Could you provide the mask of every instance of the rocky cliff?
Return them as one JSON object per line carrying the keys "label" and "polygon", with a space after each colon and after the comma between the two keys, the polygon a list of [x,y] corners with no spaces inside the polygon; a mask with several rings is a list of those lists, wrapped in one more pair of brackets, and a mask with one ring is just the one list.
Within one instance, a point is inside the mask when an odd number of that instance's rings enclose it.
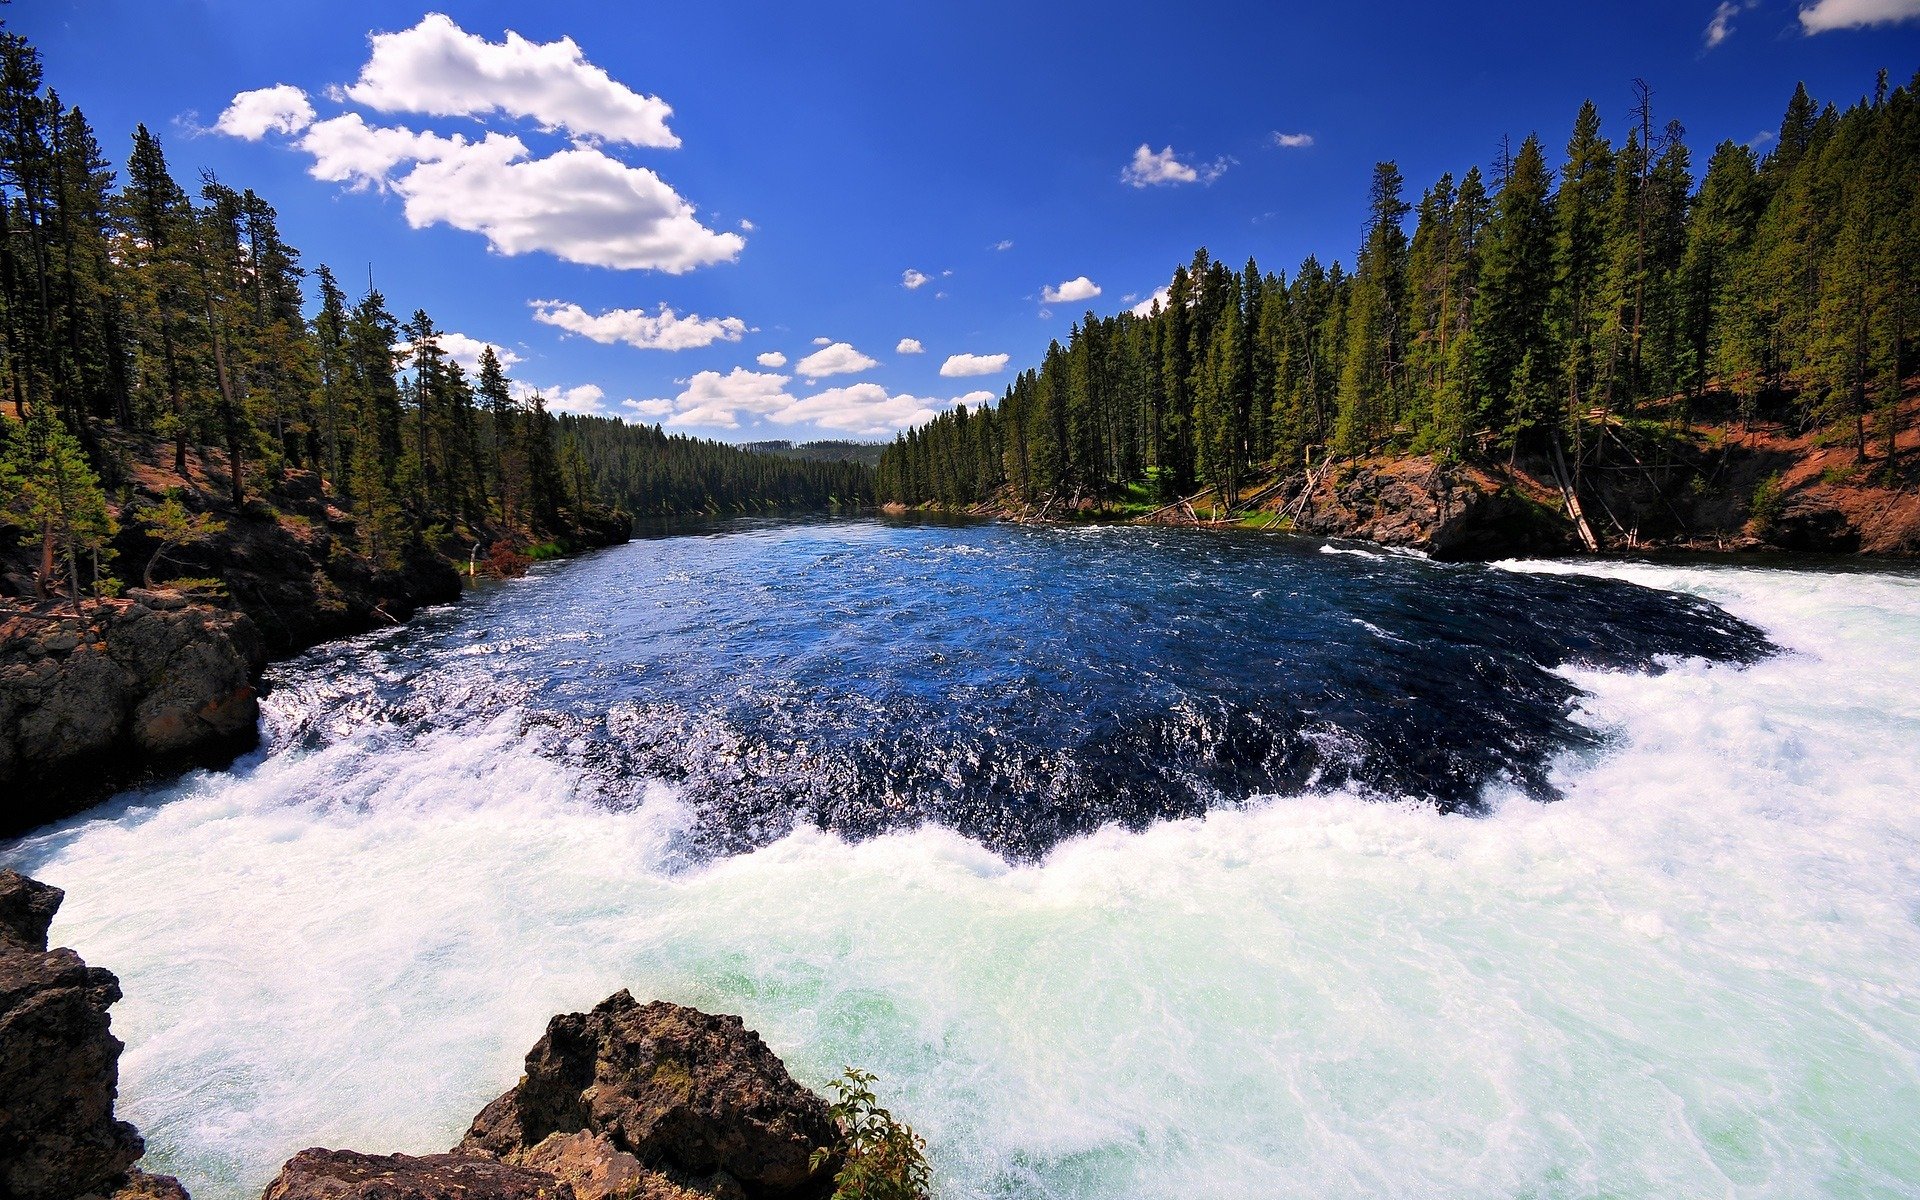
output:
{"label": "rocky cliff", "polygon": [[109,1196],[116,1200],[185,1200],[185,1194],[171,1177],[145,1175],[133,1166],[145,1149],[135,1128],[114,1118],[118,1060],[123,1045],[111,1034],[108,1009],[121,995],[117,979],[107,970],[89,966],[70,949],[48,949],[48,929],[63,897],[57,889],[0,868],[0,1195],[19,1200],[64,1200],[84,1196]]}
{"label": "rocky cliff", "polygon": [[89,804],[105,793],[153,774],[224,761],[255,744],[258,709],[254,683],[265,658],[255,624],[244,614],[187,603],[182,596],[134,590],[128,599],[90,603],[82,613],[20,613],[0,620],[0,803],[0,835],[20,832]]}

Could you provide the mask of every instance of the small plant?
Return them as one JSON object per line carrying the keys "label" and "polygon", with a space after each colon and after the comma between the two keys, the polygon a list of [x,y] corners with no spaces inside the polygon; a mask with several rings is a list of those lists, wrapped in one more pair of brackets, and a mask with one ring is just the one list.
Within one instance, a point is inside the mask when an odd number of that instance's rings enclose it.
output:
{"label": "small plant", "polygon": [[[878,1104],[872,1086],[877,1076],[848,1066],[842,1077],[828,1084],[839,1099],[829,1109],[844,1138],[840,1152],[845,1160],[836,1176],[832,1200],[927,1200],[930,1187],[930,1168],[925,1158],[925,1141]],[[824,1148],[814,1151],[809,1165],[815,1170],[832,1157],[834,1150]]]}
{"label": "small plant", "polygon": [[1755,532],[1763,536],[1771,531],[1785,509],[1785,493],[1780,476],[1776,474],[1763,479],[1756,488],[1750,506],[1750,518]]}
{"label": "small plant", "polygon": [[141,515],[147,533],[158,543],[143,572],[143,587],[154,588],[154,570],[169,559],[177,563],[176,553],[195,543],[224,532],[225,524],[206,513],[191,513],[182,502],[179,489],[172,489],[161,503],[148,509]]}

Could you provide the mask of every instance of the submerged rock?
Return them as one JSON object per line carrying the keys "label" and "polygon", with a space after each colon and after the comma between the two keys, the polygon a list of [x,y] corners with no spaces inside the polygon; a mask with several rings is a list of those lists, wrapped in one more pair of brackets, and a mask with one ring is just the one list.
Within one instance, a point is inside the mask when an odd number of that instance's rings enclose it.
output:
{"label": "submerged rock", "polygon": [[472,1155],[446,1154],[417,1157],[405,1155],[369,1155],[350,1150],[305,1149],[288,1161],[263,1193],[263,1200],[577,1200],[569,1185],[549,1173]]}
{"label": "submerged rock", "polygon": [[[841,1137],[824,1100],[793,1080],[777,1056],[735,1016],[715,1016],[661,1001],[641,1005],[624,989],[588,1012],[558,1015],[526,1058],[526,1073],[519,1084],[483,1109],[457,1149],[519,1163],[540,1162],[589,1181],[631,1171],[624,1157],[682,1188],[712,1197],[796,1197],[820,1195],[830,1183],[838,1161],[810,1166],[815,1150],[837,1148]],[[553,1142],[554,1135],[589,1135]]]}
{"label": "submerged rock", "polygon": [[161,1178],[128,1173],[145,1148],[135,1128],[113,1117],[121,1043],[111,1035],[108,1009],[121,995],[116,977],[104,969],[89,966],[70,949],[48,949],[47,930],[63,896],[60,890],[0,868],[0,1195],[13,1200],[64,1200],[85,1195],[110,1195],[129,1185],[141,1188],[133,1196],[162,1200]]}
{"label": "submerged rock", "polygon": [[241,614],[200,606],[161,610],[129,601],[91,602],[80,615],[16,615],[0,624],[0,795],[0,835],[19,832],[85,807],[113,788],[133,783],[152,772],[223,763],[255,744],[258,709],[254,681],[264,659],[253,622]]}

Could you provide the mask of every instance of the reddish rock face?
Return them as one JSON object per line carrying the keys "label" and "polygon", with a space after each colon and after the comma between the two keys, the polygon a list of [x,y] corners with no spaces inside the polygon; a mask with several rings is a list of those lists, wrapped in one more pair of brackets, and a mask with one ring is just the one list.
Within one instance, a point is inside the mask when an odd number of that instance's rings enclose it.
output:
{"label": "reddish rock face", "polygon": [[289,1161],[264,1191],[262,1200],[577,1200],[569,1186],[549,1173],[473,1156],[448,1154],[419,1157],[404,1155],[372,1155],[349,1151],[314,1148],[302,1151]]}
{"label": "reddish rock face", "polygon": [[71,949],[47,949],[47,930],[62,897],[61,891],[0,868],[0,1195],[16,1200],[64,1200],[90,1194],[110,1194],[127,1182],[128,1170],[145,1149],[134,1127],[113,1118],[121,1044],[110,1032],[107,1008],[121,997],[117,979],[107,970],[89,967]]}
{"label": "reddish rock face", "polygon": [[525,1078],[480,1113],[457,1150],[525,1163],[555,1134],[587,1133],[676,1184],[709,1196],[797,1197],[822,1195],[839,1164],[829,1160],[816,1172],[809,1163],[814,1150],[837,1148],[840,1136],[823,1099],[795,1082],[764,1042],[735,1016],[714,1016],[661,1001],[643,1005],[623,990],[589,1012],[556,1016],[527,1058]]}

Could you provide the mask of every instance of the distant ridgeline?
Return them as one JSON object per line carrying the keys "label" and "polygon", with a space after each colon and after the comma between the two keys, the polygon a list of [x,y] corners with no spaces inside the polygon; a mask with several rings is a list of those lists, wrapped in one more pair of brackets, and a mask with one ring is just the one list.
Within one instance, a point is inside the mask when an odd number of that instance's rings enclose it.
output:
{"label": "distant ridgeline", "polygon": [[[867,505],[873,503],[873,475],[869,466],[859,461],[822,461],[795,452],[762,453],[764,443],[742,447],[663,432],[659,427],[633,426],[616,419],[585,416],[562,416],[558,422],[566,440],[583,455],[591,493],[640,516],[818,510],[845,505]],[[814,443],[831,447],[855,443]]]}
{"label": "distant ridgeline", "polygon": [[786,439],[742,443],[741,448],[758,453],[773,454],[781,457],[828,462],[858,462],[870,467],[877,466],[886,448],[885,443],[838,440],[819,440],[796,444]]}
{"label": "distant ridgeline", "polygon": [[[449,358],[424,310],[402,324],[377,290],[352,302],[324,265],[309,274],[280,233],[273,207],[254,193],[205,177],[194,199],[173,178],[157,138],[140,126],[121,181],[82,113],[43,85],[39,54],[24,38],[0,33],[0,526],[46,544],[67,590],[110,588],[105,571],[117,522],[142,509],[132,486],[148,458],[193,507],[240,513],[298,471],[325,481],[328,501],[353,516],[353,549],[384,570],[425,541],[458,548],[499,536],[535,542],[614,523],[601,501],[648,513],[810,506],[871,496],[866,468],[841,471],[549,412],[541,396],[513,385],[490,347],[471,374]],[[317,284],[318,309],[308,316],[303,285]]]}
{"label": "distant ridgeline", "polygon": [[1165,500],[1211,486],[1231,500],[1254,475],[1336,456],[1425,452],[1499,459],[1563,451],[1574,475],[1632,426],[1684,431],[1694,419],[1779,419],[1804,429],[1824,426],[1867,457],[1895,460],[1901,383],[1920,347],[1920,78],[1890,91],[1884,71],[1872,98],[1841,113],[1796,90],[1767,154],[1728,140],[1714,149],[1700,183],[1679,123],[1657,123],[1643,85],[1622,144],[1604,137],[1594,105],[1583,105],[1557,174],[1535,135],[1491,171],[1442,176],[1410,210],[1392,161],[1374,168],[1368,231],[1351,271],[1309,256],[1291,278],[1264,272],[1251,260],[1237,273],[1200,250],[1144,315],[1087,316],[1011,387],[996,408],[958,409],[896,439],[877,468],[881,500],[971,506],[998,495],[1020,500],[1110,496],[1145,482]]}

